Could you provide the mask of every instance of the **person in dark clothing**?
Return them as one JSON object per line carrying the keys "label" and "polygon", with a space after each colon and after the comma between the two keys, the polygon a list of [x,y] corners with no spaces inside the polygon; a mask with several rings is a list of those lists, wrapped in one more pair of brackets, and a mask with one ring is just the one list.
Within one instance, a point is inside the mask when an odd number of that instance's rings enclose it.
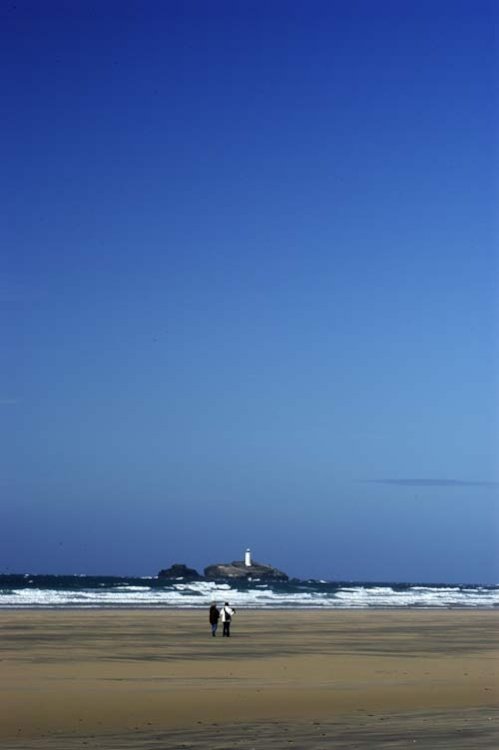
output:
{"label": "person in dark clothing", "polygon": [[229,606],[228,602],[226,602],[222,608],[220,613],[223,625],[223,636],[230,637],[230,625],[232,617],[235,613],[235,609]]}
{"label": "person in dark clothing", "polygon": [[209,615],[209,621],[211,626],[212,636],[215,637],[219,619],[220,617],[220,612],[215,603],[213,603],[210,608]]}

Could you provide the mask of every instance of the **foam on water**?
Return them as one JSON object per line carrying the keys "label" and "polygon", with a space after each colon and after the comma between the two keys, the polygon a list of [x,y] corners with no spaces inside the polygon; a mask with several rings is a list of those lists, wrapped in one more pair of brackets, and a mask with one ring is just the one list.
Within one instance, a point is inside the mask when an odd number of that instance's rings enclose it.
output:
{"label": "foam on water", "polygon": [[490,608],[499,607],[499,587],[475,586],[441,586],[398,584],[337,584],[318,581],[280,583],[275,585],[255,581],[247,584],[178,581],[165,583],[152,578],[124,580],[78,578],[78,585],[70,576],[65,578],[32,576],[23,580],[21,576],[16,576],[15,585],[5,585],[0,575],[0,609],[19,608],[103,608],[135,607],[156,608],[206,608],[214,601],[220,602],[228,600],[237,608],[349,609],[422,607],[427,608],[448,608],[453,607]]}

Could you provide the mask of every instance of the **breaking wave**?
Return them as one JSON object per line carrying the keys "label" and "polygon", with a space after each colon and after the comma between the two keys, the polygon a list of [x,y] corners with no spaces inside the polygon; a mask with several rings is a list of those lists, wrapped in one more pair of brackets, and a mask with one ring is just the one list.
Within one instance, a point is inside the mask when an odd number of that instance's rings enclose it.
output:
{"label": "breaking wave", "polygon": [[257,580],[242,582],[185,581],[181,579],[170,581],[154,578],[131,578],[75,576],[0,575],[0,609],[47,608],[138,608],[195,609],[208,607],[212,602],[229,600],[236,607],[254,609],[355,609],[378,608],[491,608],[499,607],[499,586],[461,585],[427,585],[423,584],[304,581],[292,580],[287,582],[269,583]]}

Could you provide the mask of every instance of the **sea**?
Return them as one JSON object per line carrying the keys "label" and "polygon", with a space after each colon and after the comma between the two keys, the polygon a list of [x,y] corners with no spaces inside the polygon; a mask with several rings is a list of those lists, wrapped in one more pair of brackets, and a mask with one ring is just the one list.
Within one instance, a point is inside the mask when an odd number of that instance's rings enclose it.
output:
{"label": "sea", "polygon": [[0,576],[0,610],[25,609],[113,609],[126,608],[149,609],[200,609],[209,607],[211,603],[229,601],[235,608],[260,609],[312,609],[316,610],[384,608],[422,608],[443,609],[456,608],[493,609],[499,607],[499,585],[482,585],[464,584],[460,585],[381,582],[347,582],[293,579],[286,582],[268,582],[257,579],[245,581],[188,581],[181,578],[170,580],[154,577],[111,577],[107,576],[6,574]]}

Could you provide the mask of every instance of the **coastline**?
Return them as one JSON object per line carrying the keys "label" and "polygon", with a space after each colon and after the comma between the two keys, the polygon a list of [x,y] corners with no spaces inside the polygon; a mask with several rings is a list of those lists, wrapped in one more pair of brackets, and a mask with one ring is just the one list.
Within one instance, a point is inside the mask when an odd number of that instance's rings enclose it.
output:
{"label": "coastline", "polygon": [[[343,742],[371,748],[373,742],[407,738],[412,731],[420,746],[437,747],[469,747],[471,727],[482,747],[499,745],[497,730],[499,619],[498,611],[450,609],[306,610],[237,610],[231,639],[210,639],[207,612],[201,610],[143,609],[112,609],[0,611],[2,669],[0,678],[1,704],[0,740],[3,748],[107,747],[147,748],[156,736],[156,747],[250,747],[257,733],[271,747],[298,741],[306,748]],[[441,740],[434,737],[437,724]]]}
{"label": "coastline", "polygon": [[[323,607],[315,605],[302,606],[298,607],[274,605],[270,607],[245,605],[237,607],[242,611],[260,613],[304,613],[309,612],[313,613],[396,612],[499,612],[497,605],[440,605],[436,606],[426,605],[378,605],[342,607]],[[36,604],[16,605],[0,608],[0,618],[2,613],[29,612],[39,612],[43,613],[58,612],[93,612],[129,612],[198,613],[206,611],[206,604],[199,606],[179,606],[159,604],[127,604],[121,605],[117,604],[101,605],[40,605]],[[219,602],[225,597],[219,597]]]}

